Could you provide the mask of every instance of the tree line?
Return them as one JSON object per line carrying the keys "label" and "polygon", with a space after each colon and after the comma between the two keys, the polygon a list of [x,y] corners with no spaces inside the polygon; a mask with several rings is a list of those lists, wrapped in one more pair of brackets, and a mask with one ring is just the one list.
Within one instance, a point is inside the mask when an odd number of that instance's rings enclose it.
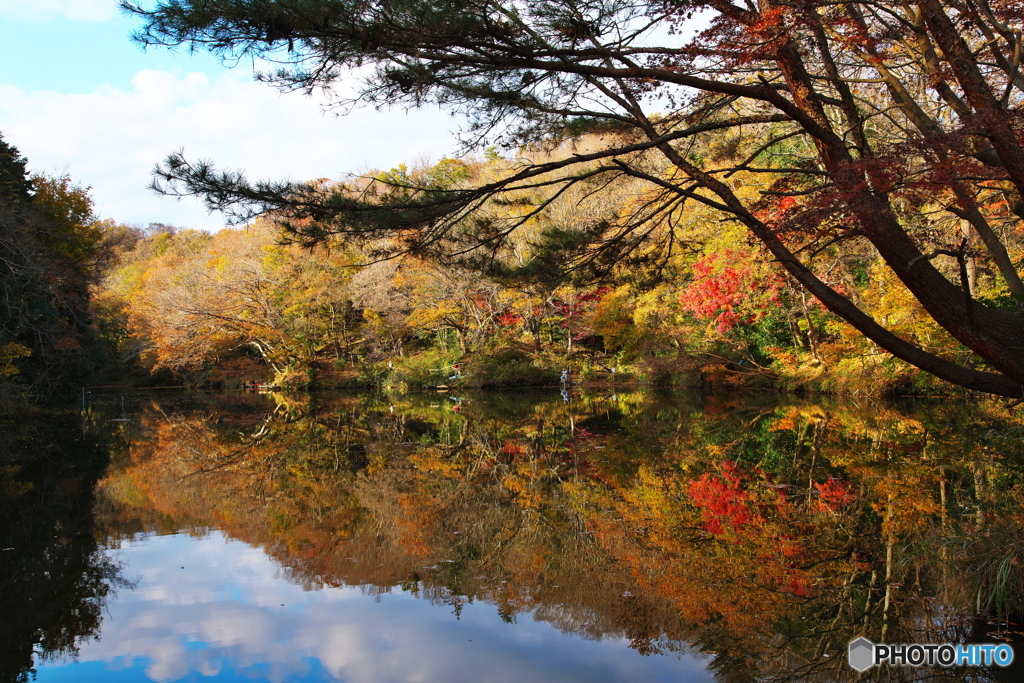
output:
{"label": "tree line", "polygon": [[[496,221],[479,217],[480,210],[511,192],[548,190],[552,196],[590,186],[636,183],[645,189],[632,209],[578,230],[552,230],[542,242],[578,267],[604,272],[634,257],[664,265],[683,248],[673,227],[681,215],[708,212],[727,229],[736,228],[829,311],[886,352],[949,383],[1019,399],[1024,385],[1022,286],[1012,241],[1021,214],[1024,164],[1019,112],[1024,83],[1018,69],[1020,8],[1014,1],[788,2],[557,0],[524,5],[496,0],[409,0],[381,2],[286,0],[267,2],[161,0],[122,5],[143,22],[136,38],[144,44],[208,50],[236,63],[238,57],[267,58],[278,67],[260,77],[286,90],[325,91],[351,75],[363,86],[345,104],[439,104],[468,116],[467,146],[493,141],[509,149],[584,132],[604,134],[597,148],[555,160],[526,160],[511,173],[452,188],[397,182],[379,197],[360,184],[249,182],[241,172],[225,172],[175,153],[158,169],[156,187],[167,193],[199,195],[212,207],[242,218],[276,209],[298,241],[317,245],[337,238],[389,240],[390,253],[460,255],[482,265],[502,264],[541,206],[527,206]],[[881,275],[960,349],[942,354],[908,335],[850,293],[831,268],[837,254],[858,254],[868,264],[883,264]],[[978,287],[977,272],[988,270],[997,284],[991,293]]]}
{"label": "tree line", "polygon": [[[232,387],[254,381],[287,387],[378,386],[413,389],[425,385],[480,386],[557,385],[563,368],[578,382],[678,385],[726,384],[854,393],[928,393],[951,388],[890,354],[831,312],[780,267],[766,248],[747,239],[741,225],[721,222],[712,210],[678,212],[670,218],[674,252],[654,255],[645,247],[635,249],[628,260],[580,266],[573,261],[588,248],[578,244],[598,226],[650,209],[650,190],[631,178],[612,183],[597,179],[565,188],[548,185],[510,190],[478,207],[471,219],[480,224],[521,223],[496,254],[482,262],[477,248],[458,255],[429,250],[395,254],[400,237],[344,237],[309,246],[282,228],[282,217],[273,211],[240,227],[212,233],[157,224],[142,228],[94,218],[88,192],[68,179],[28,175],[17,151],[22,195],[6,206],[19,208],[19,221],[8,220],[9,254],[23,254],[20,271],[8,257],[8,313],[3,329],[4,379],[11,395],[41,398],[101,381],[188,383]],[[937,324],[876,253],[839,242],[818,254],[836,288],[863,310],[930,353],[980,365],[979,359]],[[497,152],[392,169],[341,182],[318,181],[329,192],[342,185],[386,206],[396,192],[427,186],[444,193],[514,175],[525,164],[555,164],[606,145],[605,136],[589,133],[520,148],[513,156]],[[977,297],[1014,301],[997,274],[976,258],[968,270]],[[1022,244],[1008,231],[1010,254],[1018,254]],[[736,192],[755,195],[760,187],[751,181]]]}
{"label": "tree line", "polygon": [[88,191],[66,175],[55,177],[28,173],[26,158],[0,137],[0,359],[0,408],[7,409],[29,402],[57,399],[102,368],[105,355],[102,336],[95,326],[90,308],[92,286],[96,286],[112,259],[124,229],[110,221],[97,220]]}

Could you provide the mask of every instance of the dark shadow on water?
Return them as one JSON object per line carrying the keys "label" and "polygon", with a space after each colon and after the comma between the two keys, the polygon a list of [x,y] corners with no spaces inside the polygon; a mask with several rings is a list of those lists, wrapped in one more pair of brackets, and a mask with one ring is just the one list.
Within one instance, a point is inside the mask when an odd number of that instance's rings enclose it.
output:
{"label": "dark shadow on water", "polygon": [[0,440],[0,646],[0,681],[22,682],[31,679],[35,661],[75,655],[82,642],[99,635],[105,601],[117,586],[123,585],[117,567],[108,560],[96,541],[92,512],[95,485],[109,461],[110,433],[105,430],[84,430],[78,416],[12,417],[4,420]]}

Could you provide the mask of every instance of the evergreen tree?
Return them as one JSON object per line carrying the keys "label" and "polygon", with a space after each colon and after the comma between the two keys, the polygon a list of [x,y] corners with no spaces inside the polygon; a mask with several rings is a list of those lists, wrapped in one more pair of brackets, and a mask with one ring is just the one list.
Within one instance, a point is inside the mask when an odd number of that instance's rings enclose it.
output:
{"label": "evergreen tree", "polygon": [[[601,131],[605,146],[558,162],[527,164],[508,177],[461,189],[391,182],[377,193],[326,190],[321,184],[257,183],[174,154],[158,172],[156,186],[171,194],[194,194],[240,217],[272,209],[291,219],[290,228],[301,240],[316,244],[338,234],[351,238],[390,236],[406,252],[437,250],[492,256],[543,207],[531,207],[503,222],[476,220],[477,209],[513,188],[559,188],[626,177],[649,183],[650,197],[620,221],[583,232],[572,247],[584,263],[614,262],[639,251],[657,260],[677,247],[671,217],[695,205],[717,211],[721,220],[741,224],[787,273],[837,316],[893,355],[954,384],[998,395],[1024,398],[1024,284],[1011,256],[1010,229],[1024,213],[1024,142],[1019,134],[1024,85],[1018,66],[1021,44],[1017,5],[926,0],[835,3],[829,1],[733,3],[728,0],[549,0],[527,3],[490,0],[159,0],[150,8],[122,3],[146,22],[138,38],[147,45],[187,45],[233,58],[265,57],[282,67],[262,77],[286,90],[327,90],[351,73],[364,80],[356,101],[373,105],[438,103],[469,116],[471,144],[497,138],[508,147]],[[877,252],[908,294],[908,305],[919,306],[970,353],[945,358],[898,335],[867,313],[830,275],[837,257]],[[998,296],[984,301],[972,287],[970,268],[979,261],[1000,277]]]}
{"label": "evergreen tree", "polygon": [[0,200],[27,201],[31,199],[32,193],[32,185],[26,168],[27,162],[21,155],[18,149],[8,144],[0,134]]}
{"label": "evergreen tree", "polygon": [[21,396],[33,401],[54,398],[77,387],[91,363],[89,350],[93,343],[88,303],[88,282],[94,262],[99,235],[93,226],[92,204],[86,191],[73,185],[68,178],[31,178],[26,171],[26,161],[17,150],[0,140],[0,301],[0,406],[12,407]]}

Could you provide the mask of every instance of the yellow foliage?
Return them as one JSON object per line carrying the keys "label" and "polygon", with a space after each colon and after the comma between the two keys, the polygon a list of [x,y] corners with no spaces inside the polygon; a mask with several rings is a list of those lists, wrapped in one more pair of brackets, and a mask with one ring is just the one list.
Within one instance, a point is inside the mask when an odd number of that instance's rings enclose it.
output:
{"label": "yellow foliage", "polygon": [[0,347],[0,376],[5,376],[9,377],[19,374],[20,370],[13,362],[19,358],[25,358],[31,356],[31,350],[23,345],[13,342],[9,342]]}

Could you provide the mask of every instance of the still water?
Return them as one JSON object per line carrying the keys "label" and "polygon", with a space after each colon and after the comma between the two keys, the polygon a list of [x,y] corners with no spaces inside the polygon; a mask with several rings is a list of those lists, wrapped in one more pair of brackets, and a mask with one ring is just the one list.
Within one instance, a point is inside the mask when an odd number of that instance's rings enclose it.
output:
{"label": "still water", "polygon": [[38,681],[173,681],[184,680],[349,681],[357,683],[384,681],[567,681],[711,681],[702,659],[690,656],[645,658],[637,656],[620,637],[585,639],[566,634],[527,611],[512,623],[502,619],[491,603],[466,604],[457,616],[443,600],[431,600],[402,591],[352,586],[325,587],[310,591],[284,578],[278,566],[259,549],[215,531],[199,538],[180,535],[143,537],[127,543],[115,555],[135,585],[109,602],[100,639],[82,647],[75,663],[40,667]]}
{"label": "still water", "polygon": [[[843,404],[749,395],[703,397],[636,392],[562,397],[555,393],[381,396],[185,395],[92,393],[85,418],[10,421],[0,439],[0,681],[477,681],[645,681],[858,680],[846,663],[846,644],[862,634],[877,642],[1011,642],[1017,646],[1024,595],[1024,432],[1017,418],[998,407],[966,404]],[[872,669],[859,680],[1023,680],[1019,667],[960,669]]]}

